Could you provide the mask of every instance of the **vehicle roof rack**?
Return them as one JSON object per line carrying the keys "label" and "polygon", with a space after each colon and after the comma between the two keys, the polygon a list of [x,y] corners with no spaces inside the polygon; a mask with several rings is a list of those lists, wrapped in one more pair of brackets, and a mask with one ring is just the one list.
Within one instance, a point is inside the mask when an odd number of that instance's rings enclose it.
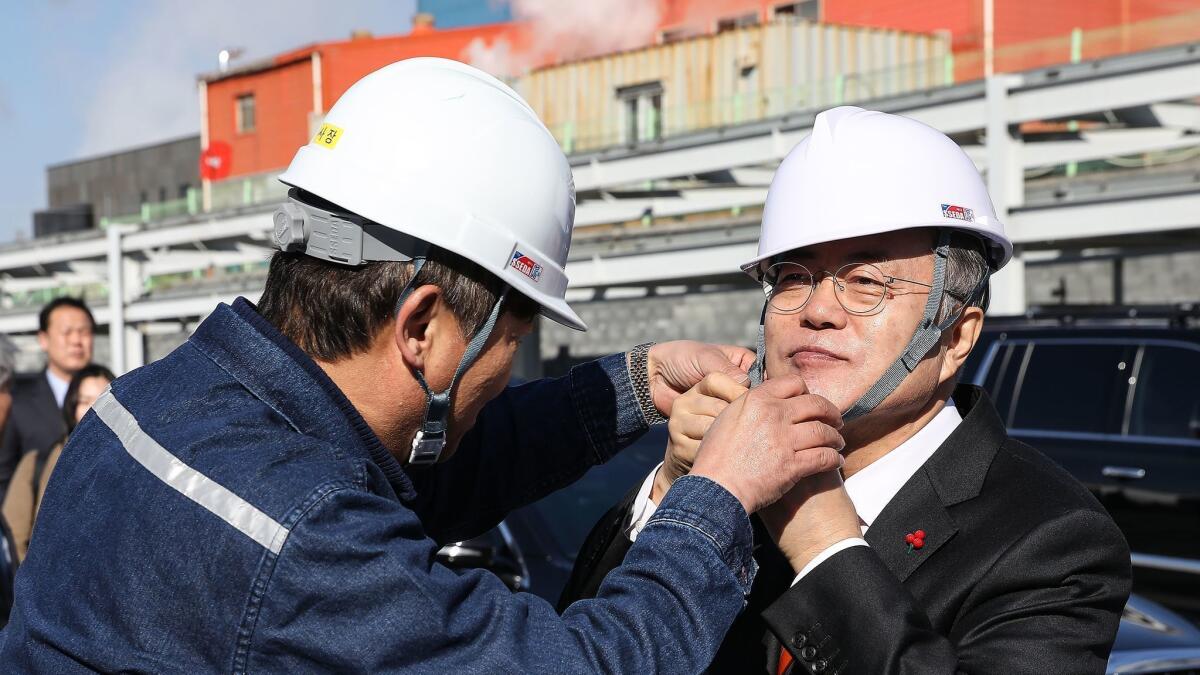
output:
{"label": "vehicle roof rack", "polygon": [[1177,304],[1142,305],[1032,305],[1021,315],[989,317],[989,321],[1003,324],[1084,325],[1151,325],[1182,329],[1200,326],[1200,303],[1181,303]]}

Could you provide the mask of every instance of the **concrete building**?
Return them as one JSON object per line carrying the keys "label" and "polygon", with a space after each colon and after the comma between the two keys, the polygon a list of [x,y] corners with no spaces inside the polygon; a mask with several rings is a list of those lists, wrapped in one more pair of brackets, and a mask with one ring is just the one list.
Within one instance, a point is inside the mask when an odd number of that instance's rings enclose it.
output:
{"label": "concrete building", "polygon": [[95,157],[53,165],[46,168],[48,209],[35,213],[35,237],[97,227],[111,221],[147,221],[196,211],[198,207],[200,137],[195,134],[185,137]]}

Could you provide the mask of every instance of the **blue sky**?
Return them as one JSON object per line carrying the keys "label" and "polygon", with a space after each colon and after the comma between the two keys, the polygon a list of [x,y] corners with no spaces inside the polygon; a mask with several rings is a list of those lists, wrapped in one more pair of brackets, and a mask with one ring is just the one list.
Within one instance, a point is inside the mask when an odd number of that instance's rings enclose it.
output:
{"label": "blue sky", "polygon": [[353,29],[365,29],[380,35],[408,32],[417,0],[341,0],[335,3],[299,0],[5,0],[0,35],[0,126],[5,130],[0,144],[5,160],[0,165],[0,242],[32,234],[32,211],[46,207],[45,166],[198,132],[196,74],[216,70],[216,54],[224,47],[244,48],[244,59],[259,58],[316,41],[347,38]]}

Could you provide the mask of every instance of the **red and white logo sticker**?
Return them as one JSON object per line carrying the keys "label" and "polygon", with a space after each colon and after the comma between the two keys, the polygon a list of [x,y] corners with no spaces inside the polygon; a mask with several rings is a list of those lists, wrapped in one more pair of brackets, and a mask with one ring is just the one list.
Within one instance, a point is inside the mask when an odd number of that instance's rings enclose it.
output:
{"label": "red and white logo sticker", "polygon": [[531,257],[523,253],[518,249],[515,248],[509,266],[517,270],[535,282],[539,282],[543,271],[542,265],[538,263]]}
{"label": "red and white logo sticker", "polygon": [[944,217],[961,220],[969,222],[974,222],[974,217],[973,210],[961,206],[949,204],[941,204],[942,213]]}

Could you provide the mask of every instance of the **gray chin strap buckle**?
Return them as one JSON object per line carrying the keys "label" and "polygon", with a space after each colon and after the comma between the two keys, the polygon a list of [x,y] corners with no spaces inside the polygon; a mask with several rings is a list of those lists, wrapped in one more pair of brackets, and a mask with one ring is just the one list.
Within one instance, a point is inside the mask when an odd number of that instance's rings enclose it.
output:
{"label": "gray chin strap buckle", "polygon": [[445,432],[428,433],[423,430],[419,430],[414,437],[409,461],[409,465],[428,465],[437,463],[446,444],[446,436]]}

